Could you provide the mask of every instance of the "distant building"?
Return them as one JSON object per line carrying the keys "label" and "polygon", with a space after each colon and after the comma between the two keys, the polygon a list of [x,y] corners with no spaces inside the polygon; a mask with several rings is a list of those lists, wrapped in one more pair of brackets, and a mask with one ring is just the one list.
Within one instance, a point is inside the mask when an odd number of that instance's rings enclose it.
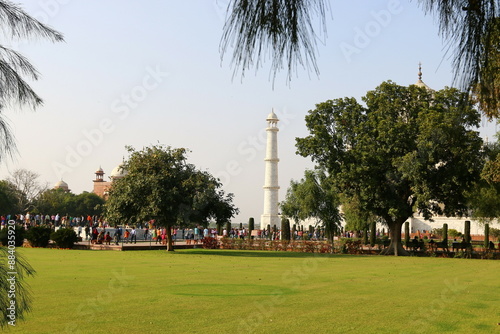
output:
{"label": "distant building", "polygon": [[65,191],[65,192],[69,192],[70,190],[68,184],[62,180],[60,180],[54,185],[53,189],[58,190],[56,189],[61,189]]}
{"label": "distant building", "polygon": [[93,193],[94,193],[103,198],[106,198],[114,180],[121,178],[127,175],[127,171],[123,167],[123,162],[113,169],[110,175],[110,181],[104,181],[104,170],[100,167],[95,173],[95,178],[93,181],[94,184],[93,189]]}

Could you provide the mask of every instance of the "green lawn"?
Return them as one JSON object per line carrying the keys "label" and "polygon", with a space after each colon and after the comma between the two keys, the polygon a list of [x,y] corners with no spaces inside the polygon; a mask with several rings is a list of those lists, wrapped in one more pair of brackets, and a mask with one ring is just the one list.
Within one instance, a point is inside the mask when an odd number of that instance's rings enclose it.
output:
{"label": "green lawn", "polygon": [[500,333],[500,261],[409,257],[403,258],[376,256],[315,256],[310,254],[249,251],[207,250],[180,250],[173,253],[162,251],[87,251],[36,249],[18,249],[37,270],[37,275],[29,281],[34,297],[33,310],[24,321],[9,329],[10,333],[248,333]]}

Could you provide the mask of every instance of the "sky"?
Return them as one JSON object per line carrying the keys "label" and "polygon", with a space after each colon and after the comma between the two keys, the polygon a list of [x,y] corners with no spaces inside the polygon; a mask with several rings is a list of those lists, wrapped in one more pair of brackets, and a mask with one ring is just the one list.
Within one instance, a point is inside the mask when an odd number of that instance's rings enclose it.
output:
{"label": "sky", "polygon": [[[34,0],[16,1],[31,15],[61,32],[65,38],[64,43],[53,43],[47,40],[1,41],[24,54],[40,72],[39,81],[29,82],[45,103],[35,111],[7,109],[3,112],[16,138],[17,152],[13,159],[4,159],[0,168],[0,178],[5,179],[18,167],[34,171],[51,187],[59,180],[65,180],[74,194],[92,190],[96,170],[102,166],[107,180],[112,170],[127,157],[126,145],[137,149],[157,143],[189,149],[188,161],[220,178],[226,192],[234,193],[234,202],[241,212],[232,223],[246,222],[253,216],[258,224],[263,208],[263,197],[266,117],[273,109],[280,119],[278,136],[280,201],[284,198],[291,179],[298,180],[304,175],[304,169],[314,167],[310,160],[296,155],[295,138],[308,136],[304,118],[318,103],[345,96],[359,98],[387,79],[402,85],[409,85],[417,82],[418,64],[422,63],[423,81],[434,90],[454,85],[450,53],[438,33],[438,26],[433,17],[424,14],[417,1],[375,0],[331,1],[327,17],[327,34],[319,35],[317,57],[320,76],[299,67],[288,85],[285,72],[278,75],[273,86],[267,61],[260,69],[248,71],[244,78],[231,65],[230,52],[221,60],[220,43],[228,0]],[[497,125],[483,121],[480,133],[492,140]]]}

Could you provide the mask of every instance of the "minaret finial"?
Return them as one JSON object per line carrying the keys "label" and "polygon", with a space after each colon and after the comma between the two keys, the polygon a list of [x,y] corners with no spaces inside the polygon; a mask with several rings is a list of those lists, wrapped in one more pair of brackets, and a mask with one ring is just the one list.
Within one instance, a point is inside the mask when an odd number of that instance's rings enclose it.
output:
{"label": "minaret finial", "polygon": [[418,75],[420,81],[422,78],[421,66],[421,62],[419,62],[419,70]]}

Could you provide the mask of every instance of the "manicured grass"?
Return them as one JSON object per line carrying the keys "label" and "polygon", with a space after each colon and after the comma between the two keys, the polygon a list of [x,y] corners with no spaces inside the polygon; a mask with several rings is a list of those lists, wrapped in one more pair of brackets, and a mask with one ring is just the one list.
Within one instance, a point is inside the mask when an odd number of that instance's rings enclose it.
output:
{"label": "manicured grass", "polygon": [[456,333],[500,333],[500,261],[409,257],[403,258],[376,256],[316,256],[309,254],[248,251],[210,250],[180,250],[173,253],[162,251],[87,251],[36,249],[18,249],[38,271],[36,277],[29,280],[34,296],[33,310],[24,321],[9,329],[11,333],[246,333]]}

